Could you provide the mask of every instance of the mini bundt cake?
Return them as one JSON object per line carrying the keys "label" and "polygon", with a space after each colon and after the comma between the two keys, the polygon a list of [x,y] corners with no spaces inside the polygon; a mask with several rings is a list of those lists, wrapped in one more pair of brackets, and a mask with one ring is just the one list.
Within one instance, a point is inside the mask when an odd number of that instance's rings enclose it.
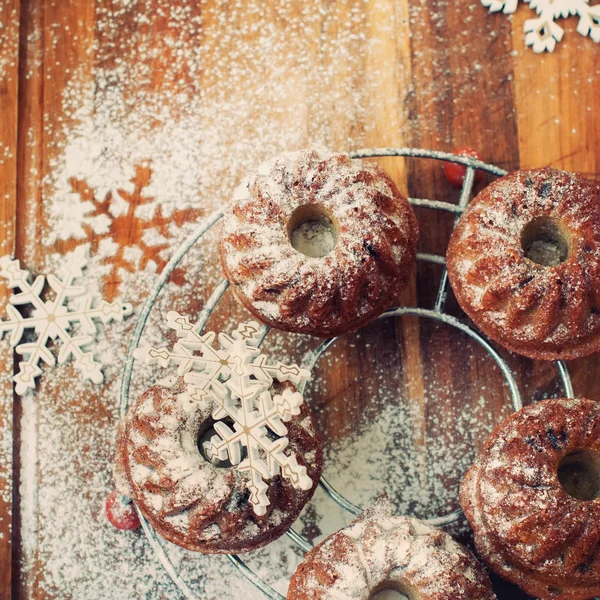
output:
{"label": "mini bundt cake", "polygon": [[417,225],[412,208],[387,174],[376,165],[359,160],[352,160],[345,155],[306,150],[282,155],[261,166],[256,173],[236,189],[224,216],[219,247],[222,266],[236,296],[244,306],[265,323],[282,330],[325,336],[333,336],[359,328],[397,302],[398,294],[407,284],[416,257]]}
{"label": "mini bundt cake", "polygon": [[329,537],[307,554],[291,579],[287,600],[369,600],[385,590],[394,590],[406,595],[412,600],[491,600],[496,598],[486,573],[470,552],[444,532],[414,518],[392,516],[388,498],[382,498],[370,509],[366,511],[352,524]]}
{"label": "mini bundt cake", "polygon": [[463,214],[450,240],[447,256],[449,278],[459,304],[483,332],[510,350],[535,359],[570,359],[580,357],[600,350],[600,184],[577,175],[549,168],[536,170],[517,171],[497,180],[479,194]]}
{"label": "mini bundt cake", "polygon": [[534,597],[544,600],[584,600],[600,595],[600,405],[587,399],[552,399],[531,405],[512,415],[494,430],[461,484],[460,498],[463,509],[474,531],[476,548],[483,559],[496,573],[519,586]]}
{"label": "mini bundt cake", "polygon": [[[130,409],[118,440],[115,467],[115,481],[120,492],[133,499],[144,516],[160,535],[170,541],[187,549],[207,553],[245,552],[265,545],[283,534],[290,526],[313,495],[322,470],[322,443],[316,432],[311,414],[305,403],[301,405],[299,413],[286,422],[286,439],[268,431],[269,437],[277,448],[305,468],[310,484],[299,489],[280,474],[266,480],[268,504],[263,514],[258,514],[250,501],[250,469],[241,470],[228,464],[209,460],[199,449],[204,436],[215,423],[213,416],[214,404],[207,396],[202,403],[191,404],[185,400],[185,385],[180,377],[172,388],[158,384],[148,389]],[[292,383],[273,381],[271,392],[285,397],[286,390],[296,391]],[[254,454],[250,460],[259,461],[264,458]]]}

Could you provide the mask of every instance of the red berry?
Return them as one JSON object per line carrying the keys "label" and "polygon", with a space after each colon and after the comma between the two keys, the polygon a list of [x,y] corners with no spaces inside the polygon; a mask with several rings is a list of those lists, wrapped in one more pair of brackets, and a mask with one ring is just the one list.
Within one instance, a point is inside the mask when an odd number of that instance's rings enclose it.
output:
{"label": "red berry", "polygon": [[[456,163],[446,162],[444,165],[444,172],[447,180],[453,187],[461,188],[463,184],[466,171],[466,166]],[[454,154],[471,158],[482,160],[482,158],[478,152],[468,147],[455,149]],[[474,182],[480,182],[483,177],[483,171],[475,171]]]}
{"label": "red berry", "polygon": [[107,517],[113,526],[121,530],[132,530],[136,529],[141,525],[133,503],[131,499],[117,491],[113,491],[107,496],[105,504]]}

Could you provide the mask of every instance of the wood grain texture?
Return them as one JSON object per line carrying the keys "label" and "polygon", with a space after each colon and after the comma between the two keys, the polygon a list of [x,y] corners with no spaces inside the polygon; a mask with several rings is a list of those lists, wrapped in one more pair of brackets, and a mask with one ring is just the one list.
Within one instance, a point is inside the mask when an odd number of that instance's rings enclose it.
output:
{"label": "wood grain texture", "polygon": [[[575,19],[567,20],[565,39],[553,55],[538,56],[524,46],[523,23],[531,12],[524,6],[511,21],[502,15],[491,15],[475,0],[351,0],[274,3],[238,3],[147,0],[138,4],[143,19],[114,0],[3,0],[0,19],[3,44],[0,48],[0,245],[2,253],[13,252],[32,270],[43,269],[47,252],[65,252],[86,241],[95,253],[104,238],[90,229],[82,239],[60,239],[47,246],[54,227],[47,212],[54,172],[64,158],[66,134],[77,126],[78,114],[64,99],[88,93],[95,102],[105,84],[98,74],[120,70],[117,86],[132,110],[151,96],[189,94],[207,107],[223,107],[200,115],[202,129],[220,132],[200,152],[212,174],[199,184],[198,201],[167,217],[156,211],[150,221],[166,240],[160,249],[147,249],[160,271],[165,263],[163,251],[176,243],[172,230],[194,222],[224,202],[245,167],[271,155],[273,139],[277,150],[319,142],[342,152],[358,147],[408,146],[447,150],[466,145],[478,149],[485,160],[508,169],[549,165],[599,176],[600,145],[598,45],[574,33]],[[466,405],[477,422],[489,428],[507,413],[506,390],[492,361],[476,346],[465,352],[465,340],[446,328],[413,318],[371,324],[361,335],[341,338],[317,372],[327,383],[313,390],[311,401],[328,444],[333,445],[354,430],[363,430],[388,408],[380,399],[393,392],[411,405],[412,439],[396,441],[413,447],[419,486],[429,490],[427,440],[433,437],[454,443],[456,419]],[[19,494],[15,493],[12,539],[10,507],[0,503],[0,598],[66,598],[49,580],[38,549],[44,541],[40,507],[27,499],[28,537],[21,531]],[[121,282],[133,269],[124,257],[128,247],[142,245],[145,233],[135,212],[149,202],[145,189],[152,180],[152,155],[146,165],[137,164],[127,211],[112,219],[109,194],[98,198],[86,179],[72,179],[70,190],[111,222],[108,232],[118,247],[97,280],[107,298],[130,294],[142,301],[152,279],[144,279],[137,290],[124,290]],[[115,426],[114,399],[103,387],[90,389],[85,401],[62,399],[61,389],[75,374],[67,367],[55,381],[46,373],[36,394],[29,426],[37,431],[53,412],[53,401],[61,400],[60,409],[77,415],[82,433],[65,451],[89,452],[94,445],[98,462],[108,463]],[[378,160],[408,196],[458,201],[458,192],[447,185],[439,162],[387,159]],[[513,368],[526,400],[557,393],[556,368],[502,352]],[[0,474],[0,491],[20,488],[22,403],[0,403],[0,438],[14,435],[14,468]],[[453,225],[453,216],[419,208],[420,251],[443,254]],[[406,305],[433,306],[441,273],[439,265],[420,264],[401,301]],[[600,400],[597,376],[600,358],[592,357],[569,364],[577,394]],[[228,294],[208,326],[216,329],[246,315]],[[211,290],[199,275],[194,295],[175,299],[191,314],[201,308]],[[171,31],[167,11],[180,8],[200,26]],[[203,66],[194,72],[177,59],[179,48],[198,48]],[[280,339],[274,347],[283,352],[310,347],[310,342]],[[219,271],[216,256],[203,257],[203,274]],[[500,600],[519,598],[517,591],[498,582]],[[183,262],[177,285],[184,286],[195,265]],[[82,487],[94,476],[90,465],[76,471]],[[448,489],[456,485],[460,474],[446,472],[441,479]],[[276,51],[251,52],[269,38]],[[51,474],[35,469],[35,480],[42,486]],[[5,372],[13,373],[12,354],[0,362]],[[475,450],[485,441],[463,431]],[[461,315],[451,295],[447,305],[452,314]],[[265,126],[279,131],[279,138],[265,134]],[[10,384],[2,384],[5,396],[12,397]],[[213,113],[222,119],[221,129],[215,128]],[[349,32],[342,32],[340,22],[350,22]],[[160,127],[160,115],[146,125]],[[226,160],[243,154],[253,160]],[[484,388],[486,405],[477,403]],[[123,353],[127,339],[116,344]],[[100,498],[104,490],[90,490]]]}
{"label": "wood grain texture", "polygon": [[[0,255],[14,253],[17,215],[17,142],[18,118],[20,5],[19,0],[11,0],[3,4],[0,13],[0,37],[2,41],[2,49],[0,53],[0,250]],[[13,548],[12,541],[13,519],[13,470],[15,465],[10,456],[0,460],[0,598],[9,598],[11,593]],[[14,439],[13,435],[12,384],[10,378],[13,368],[13,353],[4,347],[0,356],[0,393],[3,397],[0,401],[0,453],[12,453]],[[0,293],[0,309],[4,310],[7,298],[6,293]]]}

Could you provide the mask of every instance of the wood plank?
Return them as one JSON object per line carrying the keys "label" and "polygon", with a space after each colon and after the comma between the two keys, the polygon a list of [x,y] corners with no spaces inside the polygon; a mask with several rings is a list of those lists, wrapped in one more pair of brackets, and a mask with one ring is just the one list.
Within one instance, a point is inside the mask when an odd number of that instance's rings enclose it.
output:
{"label": "wood plank", "polygon": [[[70,115],[62,114],[62,95],[66,85],[75,73],[84,78],[91,59],[90,50],[94,31],[94,2],[83,3],[28,0],[23,5],[22,32],[22,59],[20,73],[19,166],[19,187],[17,252],[27,268],[36,273],[45,272],[47,250],[43,244],[47,231],[43,200],[46,192],[44,178],[52,169],[52,162],[61,150],[61,134],[69,124]],[[52,402],[52,397],[44,394],[44,388],[39,386],[35,393],[20,399],[15,412],[15,418],[19,424],[15,452],[18,469],[15,473],[15,483],[20,490],[15,544],[17,551],[13,567],[13,598],[44,598],[43,583],[44,565],[39,556],[40,514],[38,502],[38,489],[43,476],[38,467],[38,454],[40,419],[44,412],[45,398]]]}
{"label": "wood plank", "polygon": [[0,109],[2,116],[0,123],[0,254],[10,254],[14,253],[15,239],[17,188],[17,144],[18,110],[19,29],[20,13],[20,0],[11,0],[0,6],[0,35],[2,39],[2,44],[0,48]]}
{"label": "wood plank", "polygon": [[[82,240],[59,240],[55,245],[48,242],[54,231],[49,215],[50,199],[55,197],[56,170],[65,162],[64,152],[71,134],[80,123],[79,105],[88,109],[98,85],[97,69],[112,67],[125,56],[131,65],[140,66],[138,40],[152,40],[165,61],[161,73],[168,75],[171,55],[178,49],[168,48],[163,36],[167,27],[163,2],[156,1],[151,26],[132,18],[135,14],[131,9],[119,10],[113,2],[79,0],[62,3],[32,1],[28,6],[26,63],[21,104],[27,107],[21,122],[20,142],[23,155],[20,170],[23,177],[19,215],[23,214],[19,243],[29,268],[45,272],[49,252],[65,253],[80,244]],[[12,591],[15,598],[48,598],[69,596],[68,586],[75,585],[78,575],[69,572],[61,585],[57,585],[62,554],[77,562],[76,551],[67,544],[75,526],[62,520],[59,528],[52,523],[57,507],[48,498],[57,486],[81,501],[75,509],[86,523],[92,514],[101,511],[102,502],[111,485],[110,474],[117,414],[115,407],[115,383],[121,376],[119,365],[107,374],[104,386],[88,386],[70,364],[43,370],[34,395],[29,396],[22,425],[27,427],[20,441],[20,470],[27,494],[21,501],[17,561]],[[141,220],[133,214],[144,203],[143,192],[151,176],[150,169],[135,164],[136,174],[129,199],[129,211],[121,218],[112,218],[111,236],[121,249],[142,244]],[[97,284],[107,298],[114,299],[119,293],[139,306],[143,301],[152,277],[136,290],[119,289],[118,268],[129,267],[118,251],[115,268],[105,278],[95,272],[86,272],[88,284]],[[110,197],[96,196],[85,180],[73,181],[72,190],[84,202],[95,202],[100,210],[110,203]],[[195,221],[204,210],[191,210],[168,221],[156,214],[152,224],[168,237],[168,226]],[[139,97],[161,89],[172,93],[172,78],[152,78],[151,90],[131,85],[124,93]],[[42,437],[50,435],[60,412],[69,413],[57,435],[60,440],[60,448],[45,446]],[[133,323],[131,319],[118,339],[111,339],[116,355],[124,356]],[[103,488],[88,490],[87,483],[97,475],[89,465],[87,458],[102,466],[102,477],[109,480]],[[69,388],[78,390],[81,395],[64,394],[65,381],[70,382]],[[92,231],[88,241],[94,254],[98,240]],[[149,53],[143,55],[149,70],[156,66]],[[199,308],[193,301],[186,305],[193,313]],[[101,513],[101,528],[108,525]],[[126,560],[125,556],[115,555],[114,560]],[[54,563],[49,571],[48,561]]]}
{"label": "wood plank", "polygon": [[[406,110],[411,126],[407,145],[448,151],[465,146],[478,150],[485,161],[501,166],[517,166],[519,161],[514,114],[515,101],[511,84],[513,66],[510,57],[512,44],[510,23],[504,21],[491,24],[483,8],[469,1],[423,3],[417,0],[410,0],[412,82],[410,99]],[[474,381],[481,378],[491,383],[486,388],[486,414],[480,418],[490,426],[504,414],[507,406],[506,391],[485,354],[476,348],[469,364],[463,364],[464,352],[456,345],[461,336],[455,335],[429,337],[420,341],[409,341],[408,348],[421,355],[421,361],[430,360],[427,371],[435,373],[441,398],[456,387],[455,372],[471,368]],[[420,160],[410,162],[408,169],[409,192],[411,196],[457,202],[459,194],[445,179],[441,162]],[[421,224],[419,248],[423,252],[444,255],[455,216],[420,208],[417,212]],[[419,306],[433,308],[441,275],[441,267],[422,263],[418,270]],[[453,423],[449,422],[438,433],[452,445]],[[448,308],[458,314],[450,292]],[[475,396],[479,393],[476,385],[465,394]],[[435,428],[432,414],[429,426]],[[476,440],[477,448],[484,441]]]}
{"label": "wood plank", "polygon": [[[559,23],[565,30],[564,38],[552,54],[537,55],[524,46],[523,24],[526,19],[531,18],[534,12],[522,6],[513,19],[513,34],[516,52],[514,85],[516,102],[519,108],[518,121],[518,143],[522,168],[532,168],[548,165],[561,169],[580,172],[591,178],[600,178],[600,121],[597,116],[600,69],[598,65],[598,45],[588,38],[584,38],[576,32],[577,18],[561,19]],[[596,355],[569,363],[576,394],[600,401],[600,389],[596,375],[600,366],[600,355]]]}
{"label": "wood plank", "polygon": [[598,65],[598,45],[588,38],[584,38],[576,32],[577,17],[558,20],[565,30],[564,39],[551,54],[537,55],[524,46],[523,22],[535,14],[528,7],[524,7],[515,14],[513,21],[513,35],[517,41],[515,45],[516,56],[514,85],[516,101],[519,108],[519,148],[521,155],[521,167],[528,168],[550,165],[562,169],[581,172],[592,177],[597,177],[600,172],[600,157],[597,150],[600,122],[596,115],[600,69]]}
{"label": "wood plank", "polygon": [[[15,254],[23,263],[23,267],[30,268],[30,262],[34,249],[27,242],[27,233],[36,220],[34,216],[39,212],[39,207],[41,176],[41,158],[42,122],[41,100],[43,85],[43,75],[41,69],[43,46],[43,40],[40,34],[43,24],[43,5],[32,0],[24,0],[21,4],[19,66],[17,169],[16,243]],[[22,475],[22,464],[23,436],[21,428],[24,418],[22,399],[15,395],[13,416],[14,420],[14,441],[13,448],[14,466],[13,484],[15,488],[13,514],[12,598],[25,597],[23,589],[25,580],[21,573],[26,572],[23,562],[24,552],[21,508],[23,495],[31,496],[35,493],[36,478],[29,478],[24,486]],[[35,444],[30,444],[25,451],[30,452],[35,450]],[[28,397],[25,402],[31,402],[32,398]],[[29,426],[36,426],[32,421]]]}
{"label": "wood plank", "polygon": [[[15,242],[17,191],[17,155],[19,40],[20,0],[9,0],[0,7],[0,88],[0,181],[0,255],[15,255]],[[7,340],[3,340],[0,358],[0,575],[0,598],[9,598],[11,593],[13,543],[12,545],[13,523],[13,494],[17,492],[13,486],[13,387],[11,378],[13,369],[13,355]],[[7,294],[4,280],[0,284],[0,309],[3,313],[7,303]]]}

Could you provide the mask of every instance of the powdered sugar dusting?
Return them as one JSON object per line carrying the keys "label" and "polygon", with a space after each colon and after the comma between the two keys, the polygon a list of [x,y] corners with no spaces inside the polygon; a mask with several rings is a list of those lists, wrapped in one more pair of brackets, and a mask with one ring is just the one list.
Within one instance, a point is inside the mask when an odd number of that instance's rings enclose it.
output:
{"label": "powdered sugar dusting", "polygon": [[[256,0],[175,5],[167,0],[117,0],[98,3],[92,80],[84,70],[71,72],[57,129],[45,122],[44,138],[53,162],[45,177],[43,209],[51,224],[42,230],[33,209],[26,217],[25,265],[40,271],[51,271],[63,261],[56,248],[64,241],[89,245],[129,209],[122,193],[133,193],[137,166],[152,171],[143,195],[149,201],[135,210],[139,220],[148,222],[160,207],[169,222],[162,231],[150,227],[141,240],[165,261],[201,215],[223,204],[242,176],[273,154],[319,142],[337,150],[396,143],[418,122],[435,143],[451,144],[450,130],[439,132],[435,119],[425,122],[412,112],[406,121],[394,112],[384,125],[372,118],[378,106],[389,105],[390,95],[380,84],[388,82],[401,103],[417,94],[408,62],[378,63],[378,50],[408,35],[407,14],[395,2],[378,8],[377,21],[368,18],[366,1],[347,2],[347,13],[329,2],[267,3]],[[78,381],[68,364],[45,374],[36,398],[23,397],[20,510],[23,590],[59,598],[160,599],[179,595],[140,532],[116,532],[103,515],[104,497],[113,487],[111,468],[118,416],[119,378],[132,324],[124,324],[101,333],[95,348],[106,367],[103,391]],[[423,445],[422,422],[403,417],[419,415],[403,405],[429,398],[429,406],[443,407],[444,398],[470,396],[464,387],[450,392],[431,375],[423,396],[406,397],[394,376],[399,366],[386,364],[369,383],[376,410],[367,406],[360,423],[336,438],[328,435],[328,474],[342,490],[360,469],[360,462],[345,481],[334,460],[365,449],[358,438],[371,430],[382,432],[376,466],[365,462],[360,488],[348,490],[353,500],[366,506],[391,472],[400,471],[415,454],[386,453],[383,431],[399,443]],[[142,261],[139,242],[125,251],[126,262],[114,270],[110,259],[126,242],[104,237],[88,262],[89,282],[101,287],[118,275],[117,293],[140,308],[160,266],[155,260]],[[166,543],[169,556],[200,598],[264,598],[225,558],[188,553]],[[218,239],[214,230],[182,262],[186,278],[169,283],[154,310],[197,311],[222,275],[213,252]],[[428,515],[453,504],[456,491],[443,492],[441,481],[427,498],[419,467],[409,467],[400,489],[392,493],[394,508]],[[251,567],[283,594],[301,553],[285,538],[246,557]],[[350,520],[320,490],[297,526],[312,539],[319,540]],[[470,406],[459,420],[465,425],[448,444],[452,455],[466,456],[491,428],[493,419]],[[326,385],[336,376],[321,371],[312,391],[321,427],[348,409],[334,401],[341,392]],[[273,333],[265,342],[275,356],[297,360],[314,342],[306,337]],[[431,62],[418,53],[427,88],[434,88],[454,66],[440,50]],[[220,331],[249,316],[227,294],[208,327]],[[439,2],[440,10],[433,14],[425,3],[410,10],[414,22],[429,24],[430,14],[440,40],[447,2]],[[439,441],[430,461],[419,460],[438,473],[458,473],[443,452],[442,440],[432,433],[427,443]],[[461,66],[454,102],[463,104],[476,91],[471,66]],[[31,44],[43,37],[47,46],[60,44],[65,32],[46,15],[49,34],[36,30],[29,35]],[[138,364],[131,399],[158,377]],[[11,438],[0,440],[0,479],[10,472]],[[169,334],[153,317],[144,341],[161,345]],[[379,363],[381,356],[367,336],[368,347],[360,346],[364,362]],[[89,186],[93,200],[73,191],[73,177]],[[28,63],[27,81],[43,63],[40,51]],[[190,208],[198,215],[181,224],[169,218]],[[41,230],[45,249],[37,264],[32,261]],[[479,369],[481,356],[465,351],[470,370]],[[385,422],[393,402],[403,406],[392,424]],[[347,368],[344,357],[328,365],[339,375]],[[432,422],[439,432],[450,427],[438,412]],[[561,84],[578,81],[573,72],[565,71]],[[9,394],[0,400],[1,413],[13,402]],[[36,181],[40,175],[36,166],[26,175]],[[109,197],[105,212],[93,213]],[[396,352],[397,340],[382,345]],[[323,408],[328,400],[335,407],[330,414]],[[16,149],[3,147],[0,154],[11,155]],[[449,462],[435,466],[442,455]],[[362,372],[354,362],[348,370]],[[153,28],[162,34],[151,40]],[[436,99],[444,101],[448,87]],[[355,400],[349,389],[348,406]]]}
{"label": "powdered sugar dusting", "polygon": [[[362,515],[357,522],[330,537],[308,555],[303,569],[291,581],[290,598],[314,596],[328,600],[348,599],[359,600],[371,596],[371,592],[384,587],[395,588],[411,594],[416,590],[425,597],[456,598],[479,598],[489,600],[495,597],[491,590],[491,585],[482,568],[473,557],[447,534],[413,518],[391,516],[388,504],[387,511],[378,506]],[[324,571],[328,574],[327,585],[319,575]]]}
{"label": "powdered sugar dusting", "polygon": [[584,531],[588,523],[598,521],[598,504],[571,497],[557,475],[560,461],[571,453],[598,448],[597,426],[600,416],[597,404],[585,399],[553,399],[524,408],[495,431],[467,477],[461,498],[466,512],[474,527],[477,548],[496,571],[535,597],[546,595],[549,587],[559,584],[567,593],[572,587],[588,597],[597,594],[599,589],[596,576],[598,559],[588,551],[590,547],[597,547],[599,535],[595,529],[573,537],[572,531]]}
{"label": "powdered sugar dusting", "polygon": [[[224,268],[242,301],[254,311],[263,310],[262,318],[286,330],[332,335],[357,327],[370,316],[381,314],[406,285],[414,262],[417,234],[415,217],[405,198],[401,196],[388,176],[374,165],[320,150],[307,150],[284,154],[271,160],[250,177],[245,186],[237,188],[234,200],[224,215],[220,251]],[[290,229],[314,215],[325,213],[337,236],[335,246],[330,234],[328,252],[300,252],[290,239]]]}
{"label": "powdered sugar dusting", "polygon": [[[597,241],[600,224],[597,207],[600,200],[600,185],[566,172],[547,168],[513,173],[493,183],[470,205],[453,234],[448,255],[449,274],[460,303],[485,332],[525,355],[534,356],[539,353],[545,358],[572,358],[590,353],[600,346],[600,300],[595,292],[600,271],[600,245]],[[527,237],[537,226],[538,235],[549,236],[550,223],[555,230],[554,254],[547,254],[548,239],[541,238],[533,249]],[[540,265],[530,253],[535,248],[537,259],[544,259]],[[539,244],[543,244],[544,256],[539,255]]]}

